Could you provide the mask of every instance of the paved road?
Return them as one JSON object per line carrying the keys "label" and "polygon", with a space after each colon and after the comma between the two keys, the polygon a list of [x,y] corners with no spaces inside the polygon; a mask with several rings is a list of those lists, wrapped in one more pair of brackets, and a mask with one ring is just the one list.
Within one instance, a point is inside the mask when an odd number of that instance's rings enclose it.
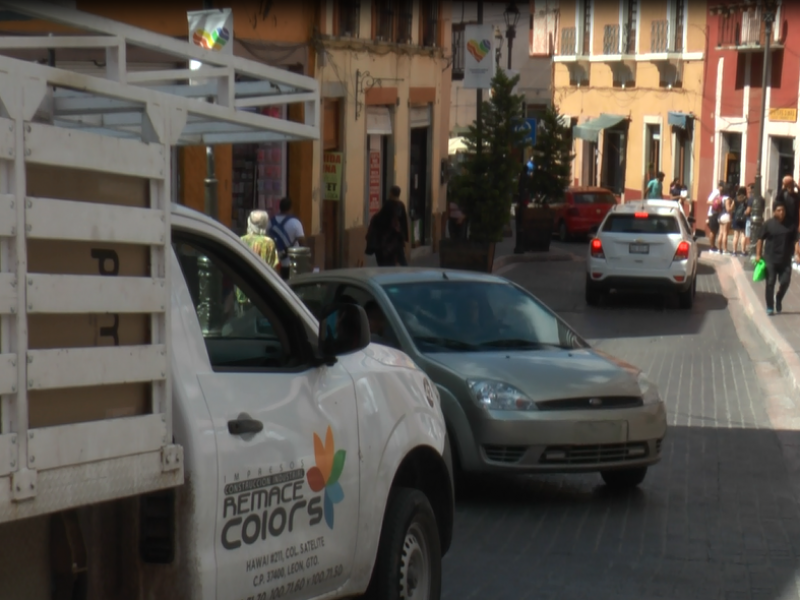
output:
{"label": "paved road", "polygon": [[[599,308],[588,308],[583,301],[583,261],[576,257],[576,261],[517,265],[502,274],[527,287],[556,310],[593,344],[647,370],[659,385],[668,407],[671,428],[665,441],[663,461],[651,470],[639,491],[617,495],[605,490],[598,475],[493,478],[476,481],[458,502],[454,544],[444,563],[444,598],[642,600],[653,598],[694,599],[792,599],[800,597],[800,514],[798,498],[800,432],[776,432],[771,426],[770,407],[780,405],[785,383],[769,359],[768,351],[741,311],[729,282],[720,280],[710,267],[702,268],[694,310],[685,312],[648,297],[613,298]],[[571,251],[583,256],[584,246],[566,245]]]}

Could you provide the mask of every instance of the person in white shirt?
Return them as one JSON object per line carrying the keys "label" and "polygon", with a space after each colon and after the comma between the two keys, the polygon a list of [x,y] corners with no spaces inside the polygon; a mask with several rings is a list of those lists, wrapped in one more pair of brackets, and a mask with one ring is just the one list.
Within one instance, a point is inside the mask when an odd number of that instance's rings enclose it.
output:
{"label": "person in white shirt", "polygon": [[301,222],[295,215],[291,214],[292,204],[291,199],[287,197],[281,200],[279,204],[280,213],[270,218],[267,234],[275,241],[281,262],[281,274],[284,279],[288,279],[290,270],[290,260],[288,256],[288,249],[294,247],[305,246],[304,230]]}
{"label": "person in white shirt", "polygon": [[710,252],[717,252],[716,241],[716,237],[720,230],[720,226],[719,217],[721,213],[722,203],[722,194],[725,188],[725,181],[719,181],[716,189],[709,195],[707,203],[708,209],[708,218],[707,222],[710,245]]}

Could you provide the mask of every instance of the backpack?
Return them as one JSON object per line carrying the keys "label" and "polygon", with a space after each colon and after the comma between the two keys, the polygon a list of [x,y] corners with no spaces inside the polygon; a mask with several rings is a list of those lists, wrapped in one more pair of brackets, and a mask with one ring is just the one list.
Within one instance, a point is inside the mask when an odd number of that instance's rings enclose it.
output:
{"label": "backpack", "polygon": [[738,223],[743,223],[746,221],[746,217],[745,213],[747,208],[746,202],[742,201],[736,203],[734,210],[734,220]]}
{"label": "backpack", "polygon": [[723,206],[722,200],[721,197],[717,197],[713,200],[712,205],[712,210],[714,213],[718,213],[722,212]]}
{"label": "backpack", "polygon": [[288,215],[279,223],[276,216],[270,217],[270,226],[269,231],[270,237],[274,240],[280,257],[284,258],[286,257],[288,248],[294,246],[296,240],[292,240],[285,228],[286,224],[297,217],[293,215]]}

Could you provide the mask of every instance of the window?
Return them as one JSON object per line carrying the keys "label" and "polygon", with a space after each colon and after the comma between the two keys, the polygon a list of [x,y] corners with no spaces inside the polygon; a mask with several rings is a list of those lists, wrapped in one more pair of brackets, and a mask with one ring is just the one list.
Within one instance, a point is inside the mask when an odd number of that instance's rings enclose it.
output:
{"label": "window", "polygon": [[372,9],[373,19],[373,36],[376,41],[404,44],[411,44],[412,5],[411,0],[399,0],[395,2],[388,2],[384,0],[374,0]]}
{"label": "window", "polygon": [[690,190],[692,185],[692,156],[693,134],[691,126],[688,129],[674,126],[675,140],[675,148],[673,172],[673,177],[678,180]]}
{"label": "window", "polygon": [[359,37],[360,2],[357,0],[341,0],[336,6],[338,10],[336,21],[336,35],[342,37]]}
{"label": "window", "polygon": [[322,311],[329,301],[330,285],[321,283],[313,283],[294,287],[293,290],[296,294],[317,319],[320,319]]}
{"label": "window", "polygon": [[390,42],[394,42],[395,19],[395,12],[392,5],[387,2],[379,0],[373,3],[373,8],[375,32],[374,36],[377,41]]}
{"label": "window", "polygon": [[356,303],[364,309],[369,320],[371,337],[371,342],[400,349],[400,345],[396,334],[383,309],[371,293],[361,287],[350,285],[342,285],[337,289],[335,302]]}
{"label": "window", "polygon": [[638,217],[633,214],[611,214],[608,218],[603,226],[602,231],[606,232],[621,233],[644,234],[671,234],[680,233],[680,227],[675,217],[671,215],[662,215],[650,214],[645,218]]}
{"label": "window", "polygon": [[614,195],[610,193],[573,193],[574,203],[578,205],[599,204],[601,205],[616,204],[616,199]]}
{"label": "window", "polygon": [[452,25],[452,54],[453,58],[452,69],[452,80],[463,80],[464,74],[464,39],[465,23],[458,23]]}
{"label": "window", "polygon": [[638,0],[625,0],[625,7],[623,33],[623,46],[622,50],[623,54],[636,54],[636,31]]}
{"label": "window", "polygon": [[660,153],[661,145],[660,124],[646,124],[645,136],[646,140],[645,153],[646,151],[645,161],[648,167],[648,180],[651,175],[657,174],[661,169],[661,158]]}
{"label": "window", "polygon": [[674,0],[674,14],[672,31],[673,35],[672,44],[672,52],[683,52],[684,48],[684,26],[685,4],[685,0]]}
{"label": "window", "polygon": [[563,321],[532,296],[509,283],[486,283],[471,281],[428,281],[416,283],[384,285],[384,289],[415,345],[424,353],[501,351],[513,348],[527,350],[583,347],[584,343]]}
{"label": "window", "polygon": [[293,370],[307,363],[310,348],[308,331],[303,334],[303,327],[290,307],[286,305],[261,276],[251,270],[244,260],[223,248],[218,248],[211,242],[175,234],[173,246],[191,295],[210,361],[215,371],[260,370]]}
{"label": "window", "polygon": [[412,10],[413,5],[411,0],[400,0],[396,5],[396,37],[395,41],[400,44],[410,44],[412,41],[412,21],[413,17]]}
{"label": "window", "polygon": [[591,55],[591,42],[592,20],[591,16],[592,10],[592,0],[583,0],[582,21],[583,28],[582,37],[582,55],[587,56]]}
{"label": "window", "polygon": [[438,23],[439,13],[437,0],[420,0],[420,23],[421,33],[420,37],[421,45],[430,47],[434,47],[438,45]]}

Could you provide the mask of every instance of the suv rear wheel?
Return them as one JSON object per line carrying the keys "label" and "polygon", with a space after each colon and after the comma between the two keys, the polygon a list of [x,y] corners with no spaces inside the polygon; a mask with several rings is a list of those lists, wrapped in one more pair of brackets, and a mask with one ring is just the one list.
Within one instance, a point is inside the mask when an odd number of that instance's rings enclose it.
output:
{"label": "suv rear wheel", "polygon": [[691,309],[693,305],[694,298],[696,291],[696,278],[693,278],[692,282],[689,288],[683,292],[680,292],[678,295],[679,305],[681,309]]}
{"label": "suv rear wheel", "polygon": [[366,597],[383,600],[439,600],[441,593],[441,547],[435,515],[426,495],[419,490],[408,488],[397,488],[391,491],[384,518],[377,558]]}
{"label": "suv rear wheel", "polygon": [[590,306],[597,306],[600,302],[601,296],[601,292],[599,288],[595,283],[591,281],[587,273],[585,284],[585,299],[586,303]]}

